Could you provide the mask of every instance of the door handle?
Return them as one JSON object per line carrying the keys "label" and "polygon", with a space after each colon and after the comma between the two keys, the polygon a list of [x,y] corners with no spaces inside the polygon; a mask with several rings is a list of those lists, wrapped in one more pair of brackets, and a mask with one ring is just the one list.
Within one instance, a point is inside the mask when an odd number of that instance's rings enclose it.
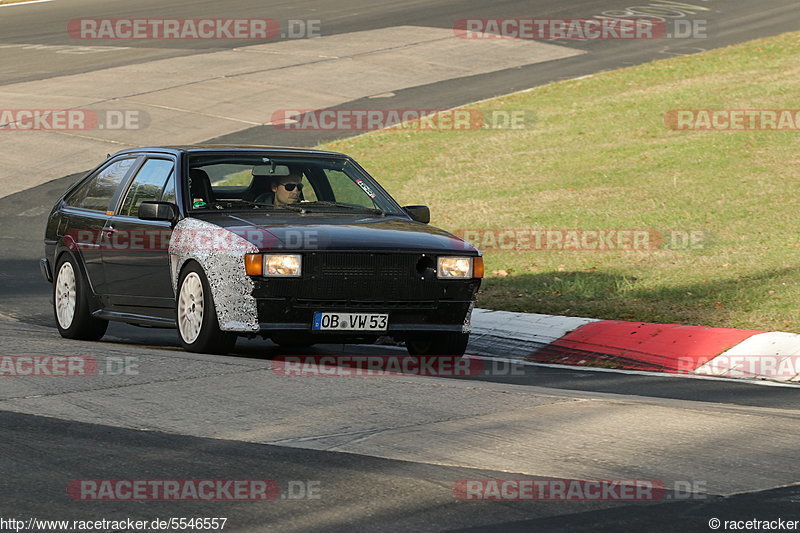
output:
{"label": "door handle", "polygon": [[118,231],[112,226],[105,226],[102,231],[104,235],[104,241],[108,243],[112,243],[111,242],[114,237],[114,234]]}

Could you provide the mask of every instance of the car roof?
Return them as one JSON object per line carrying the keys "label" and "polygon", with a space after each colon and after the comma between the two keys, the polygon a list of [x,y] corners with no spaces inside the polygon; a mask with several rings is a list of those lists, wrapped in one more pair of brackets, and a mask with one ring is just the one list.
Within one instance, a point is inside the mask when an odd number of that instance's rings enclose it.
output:
{"label": "car roof", "polygon": [[169,153],[177,155],[183,153],[211,153],[228,152],[232,153],[241,152],[275,152],[311,156],[318,156],[349,157],[341,153],[306,148],[271,146],[249,145],[227,145],[199,144],[197,145],[163,146],[144,147],[128,149],[118,152],[118,154],[129,153],[156,152]]}

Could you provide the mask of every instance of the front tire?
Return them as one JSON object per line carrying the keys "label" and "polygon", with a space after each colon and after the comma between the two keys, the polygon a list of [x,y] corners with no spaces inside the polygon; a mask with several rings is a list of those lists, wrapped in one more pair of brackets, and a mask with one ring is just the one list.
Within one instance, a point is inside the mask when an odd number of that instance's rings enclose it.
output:
{"label": "front tire", "polygon": [[89,299],[89,284],[82,272],[76,260],[69,254],[64,254],[59,260],[56,267],[56,275],[53,286],[54,315],[59,332],[63,338],[97,341],[105,335],[109,321],[92,317],[90,312]]}
{"label": "front tire", "polygon": [[460,357],[465,353],[469,337],[469,333],[430,333],[423,337],[411,337],[406,340],[406,347],[409,354],[413,356],[453,356]]}
{"label": "front tire", "polygon": [[179,339],[182,347],[187,351],[199,353],[218,354],[226,354],[233,349],[237,337],[235,333],[221,331],[218,321],[211,291],[205,274],[197,263],[191,262],[183,269],[179,281],[176,313]]}

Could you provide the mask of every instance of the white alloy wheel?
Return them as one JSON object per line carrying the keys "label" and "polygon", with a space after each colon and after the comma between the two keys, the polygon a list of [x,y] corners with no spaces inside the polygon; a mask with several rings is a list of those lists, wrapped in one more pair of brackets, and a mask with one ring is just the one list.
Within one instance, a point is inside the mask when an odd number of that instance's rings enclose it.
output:
{"label": "white alloy wheel", "polygon": [[204,317],[204,294],[202,281],[196,272],[191,272],[186,275],[180,288],[178,304],[178,325],[181,336],[187,344],[191,344],[196,341],[201,331]]}
{"label": "white alloy wheel", "polygon": [[77,300],[77,290],[75,273],[72,265],[68,260],[61,265],[57,277],[55,295],[56,316],[61,328],[66,330],[71,326],[74,319]]}

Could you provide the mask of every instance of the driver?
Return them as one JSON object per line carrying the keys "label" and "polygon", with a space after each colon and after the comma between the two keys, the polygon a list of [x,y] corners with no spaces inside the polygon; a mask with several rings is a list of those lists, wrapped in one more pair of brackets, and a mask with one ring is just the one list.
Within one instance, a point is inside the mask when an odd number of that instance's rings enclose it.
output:
{"label": "driver", "polygon": [[300,201],[300,194],[303,188],[302,178],[302,174],[296,171],[292,171],[289,175],[281,177],[280,180],[272,183],[271,188],[274,195],[274,200],[273,204],[278,208],[284,205],[296,203]]}

